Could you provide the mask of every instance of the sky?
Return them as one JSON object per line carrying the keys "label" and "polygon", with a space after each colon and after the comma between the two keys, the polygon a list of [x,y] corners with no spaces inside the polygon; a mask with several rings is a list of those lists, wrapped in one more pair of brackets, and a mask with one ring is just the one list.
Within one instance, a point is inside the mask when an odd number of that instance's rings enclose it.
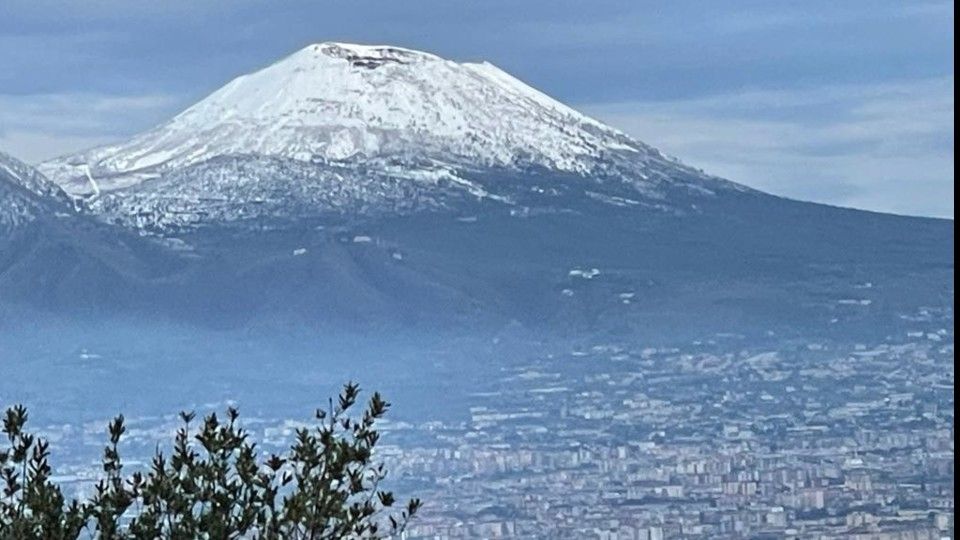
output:
{"label": "sky", "polygon": [[952,218],[954,189],[953,4],[947,1],[813,0],[791,2],[771,0],[684,1],[448,0],[373,1],[301,0],[273,1],[139,0],[1,0],[0,5],[0,149],[33,163],[96,145],[121,140],[165,120],[238,75],[256,70],[312,42],[335,41],[406,46],[460,61],[488,60],[551,96],[711,173],[782,196],[879,211]]}

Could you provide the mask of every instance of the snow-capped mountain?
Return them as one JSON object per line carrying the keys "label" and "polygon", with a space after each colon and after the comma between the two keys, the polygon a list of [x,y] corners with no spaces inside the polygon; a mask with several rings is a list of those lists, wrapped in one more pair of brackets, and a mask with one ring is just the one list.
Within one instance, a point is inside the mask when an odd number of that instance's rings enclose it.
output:
{"label": "snow-capped mountain", "polygon": [[73,212],[72,202],[69,196],[55,184],[48,180],[34,168],[0,151],[0,231],[8,231],[45,216],[54,216],[59,213]]}
{"label": "snow-capped mountain", "polygon": [[203,324],[356,325],[358,321],[463,328],[519,322],[553,332],[567,327],[632,333],[729,332],[733,328],[794,332],[797,328],[860,329],[865,332],[899,332],[903,314],[952,298],[953,222],[892,216],[786,200],[707,175],[555,101],[488,64],[459,63],[407,49],[326,43],[310,46],[256,73],[238,78],[168,122],[127,141],[44,163],[39,169],[63,191],[12,159],[0,171],[0,223],[31,225],[0,236],[0,310],[18,303],[195,320]]}
{"label": "snow-capped mountain", "polygon": [[[662,199],[666,190],[680,186],[704,192],[737,187],[684,166],[656,150],[583,115],[517,80],[489,63],[458,63],[426,53],[395,47],[326,43],[311,45],[270,66],[234,80],[168,122],[119,144],[98,148],[42,164],[41,169],[71,194],[104,200],[91,207],[121,220],[135,214],[154,224],[192,222],[201,214],[228,220],[250,215],[251,205],[278,213],[296,208],[298,214],[362,207],[378,211],[442,206],[446,197],[479,197],[510,204],[516,187],[496,180],[492,175],[537,169],[570,178],[590,178],[594,188],[583,190],[614,198]],[[555,187],[548,184],[526,186],[543,194]]]}

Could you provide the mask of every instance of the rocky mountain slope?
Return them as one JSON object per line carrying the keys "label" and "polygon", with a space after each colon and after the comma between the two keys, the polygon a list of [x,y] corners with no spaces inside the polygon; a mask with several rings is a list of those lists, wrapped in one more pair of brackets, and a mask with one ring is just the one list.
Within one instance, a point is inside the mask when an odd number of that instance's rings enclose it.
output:
{"label": "rocky mountain slope", "polygon": [[0,233],[5,232],[10,235],[14,229],[20,228],[40,218],[68,214],[74,211],[72,199],[55,184],[47,179],[32,167],[0,151],[0,204]]}

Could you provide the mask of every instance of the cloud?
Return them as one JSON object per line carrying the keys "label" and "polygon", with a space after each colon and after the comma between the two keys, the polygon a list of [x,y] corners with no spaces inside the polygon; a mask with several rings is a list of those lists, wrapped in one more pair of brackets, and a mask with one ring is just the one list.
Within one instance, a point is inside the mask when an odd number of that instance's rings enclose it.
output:
{"label": "cloud", "polygon": [[154,3],[95,0],[71,3],[53,0],[5,0],[0,3],[0,88],[9,93],[94,92],[164,92],[185,94],[215,88],[233,76],[260,67],[311,42],[329,40],[390,43],[429,50],[450,58],[490,61],[564,100],[599,101],[688,97],[734,90],[745,84],[855,82],[952,73],[953,8],[950,2],[852,1],[811,0],[786,5],[758,0],[733,0],[726,2],[674,2],[599,0],[587,3],[573,0],[492,0],[470,3],[429,0],[396,3],[368,0],[345,2],[235,0],[227,4],[181,0]]}
{"label": "cloud", "polygon": [[953,76],[923,80],[863,85],[838,85],[803,89],[746,91],[704,98],[653,102],[629,102],[583,106],[584,111],[711,173],[770,192],[794,198],[897,213],[953,217],[953,141]]}
{"label": "cloud", "polygon": [[134,131],[147,128],[167,117],[176,110],[178,100],[164,95],[124,96],[89,94],[0,95],[0,149],[25,161],[34,163],[57,156],[117,140]]}

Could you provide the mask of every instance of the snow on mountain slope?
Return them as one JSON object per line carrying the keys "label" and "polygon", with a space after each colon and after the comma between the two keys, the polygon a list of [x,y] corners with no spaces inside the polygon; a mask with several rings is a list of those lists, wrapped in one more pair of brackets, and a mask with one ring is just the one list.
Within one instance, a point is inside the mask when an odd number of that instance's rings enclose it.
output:
{"label": "snow on mountain slope", "polygon": [[[657,151],[562,104],[487,63],[457,63],[426,53],[395,47],[324,43],[311,45],[266,68],[235,79],[168,122],[119,144],[97,148],[42,164],[40,169],[71,194],[107,199],[92,206],[96,210],[128,218],[132,212],[151,215],[152,222],[188,222],[198,215],[240,218],[249,206],[269,197],[278,211],[312,204],[314,209],[430,206],[452,190],[466,196],[498,198],[469,178],[479,172],[543,170],[562,175],[609,179],[630,187],[630,194],[662,199],[664,188],[677,185],[708,193],[720,187],[738,187],[679,164]],[[396,198],[404,193],[418,195],[421,200],[405,203]]]}
{"label": "snow on mountain slope", "polygon": [[440,209],[450,199],[471,196],[459,189],[436,189],[439,183],[462,186],[464,181],[448,170],[393,170],[383,163],[376,167],[335,165],[258,155],[229,155],[216,157],[203,162],[169,171],[161,177],[117,191],[108,192],[90,202],[88,208],[114,222],[140,229],[160,231],[173,227],[189,227],[211,222],[221,224],[255,219],[294,222],[300,219],[363,213],[367,215],[404,214],[421,210]]}
{"label": "snow on mountain slope", "polygon": [[72,211],[72,203],[70,197],[61,189],[33,168],[7,154],[0,152],[0,231],[8,231],[34,220],[43,215]]}

